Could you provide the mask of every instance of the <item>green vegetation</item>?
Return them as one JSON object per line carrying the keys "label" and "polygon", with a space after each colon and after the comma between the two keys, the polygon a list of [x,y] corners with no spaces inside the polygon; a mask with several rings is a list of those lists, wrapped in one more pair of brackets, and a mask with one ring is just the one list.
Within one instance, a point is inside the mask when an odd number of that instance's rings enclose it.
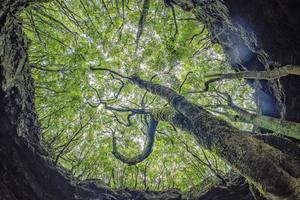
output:
{"label": "green vegetation", "polygon": [[165,122],[160,122],[156,130],[153,151],[145,161],[129,166],[116,159],[113,154],[113,136],[115,136],[118,149],[122,154],[131,157],[141,153],[146,143],[147,125],[151,118],[133,110],[145,109],[154,110],[169,109],[165,101],[131,84],[127,80],[108,71],[92,71],[90,67],[110,69],[124,76],[137,74],[145,80],[150,80],[172,88],[183,95],[193,103],[201,105],[209,111],[231,122],[240,129],[251,130],[252,126],[243,122],[231,121],[230,116],[237,114],[230,108],[225,109],[223,105],[228,105],[226,95],[220,91],[226,91],[237,105],[256,112],[251,95],[251,90],[244,82],[239,80],[218,82],[211,85],[208,92],[203,92],[206,75],[231,72],[220,46],[211,43],[210,36],[205,26],[188,13],[175,9],[176,23],[171,7],[166,6],[162,1],[151,1],[148,11],[146,15],[143,1],[74,0],[70,1],[54,0],[49,3],[33,5],[23,12],[24,29],[30,41],[29,56],[36,87],[36,107],[43,130],[42,138],[51,158],[64,167],[72,174],[81,180],[94,180],[102,185],[114,188],[132,188],[158,190],[176,188],[186,191],[196,188],[206,189],[223,177],[229,170],[229,166],[215,154],[198,145],[193,137]]}

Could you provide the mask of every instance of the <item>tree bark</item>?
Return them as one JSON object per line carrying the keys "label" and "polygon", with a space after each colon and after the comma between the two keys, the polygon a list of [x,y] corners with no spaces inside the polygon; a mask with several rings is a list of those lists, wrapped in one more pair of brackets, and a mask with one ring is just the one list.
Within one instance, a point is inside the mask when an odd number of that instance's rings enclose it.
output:
{"label": "tree bark", "polygon": [[[292,156],[283,151],[260,140],[255,137],[249,132],[241,131],[230,125],[226,122],[213,116],[201,107],[190,102],[184,97],[178,94],[173,90],[167,87],[143,80],[136,76],[132,76],[131,81],[137,86],[165,99],[176,111],[161,112],[153,115],[158,120],[162,120],[170,122],[175,126],[192,133],[198,140],[200,144],[204,145],[209,149],[214,150],[222,158],[248,178],[270,199],[300,199],[300,155],[296,156]],[[299,151],[300,147],[296,145]],[[283,142],[286,139],[282,138]]]}
{"label": "tree bark", "polygon": [[234,116],[234,117],[236,121],[243,121],[254,124],[262,128],[264,128],[283,135],[293,138],[297,140],[300,140],[300,123],[288,121],[268,116],[248,112],[248,111],[241,108],[236,105],[230,100],[228,106],[222,106],[226,109],[231,109],[233,110],[238,114]]}

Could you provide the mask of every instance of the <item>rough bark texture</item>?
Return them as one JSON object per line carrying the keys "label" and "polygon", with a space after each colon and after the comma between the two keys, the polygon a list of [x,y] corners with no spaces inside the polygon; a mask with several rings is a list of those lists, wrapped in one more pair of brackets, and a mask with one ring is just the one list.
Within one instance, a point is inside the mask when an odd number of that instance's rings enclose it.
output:
{"label": "rough bark texture", "polygon": [[[197,18],[204,20],[207,24],[209,29],[212,34],[212,40],[221,44],[230,61],[232,66],[237,70],[261,71],[271,69],[290,64],[295,65],[299,64],[300,60],[300,38],[299,34],[300,28],[300,2],[296,0],[284,1],[286,0],[278,0],[274,1],[270,0],[263,1],[257,0],[246,1],[240,0],[216,0],[190,1],[174,0],[182,9],[193,11]],[[300,87],[300,76],[290,75],[276,80],[254,82],[253,80],[247,81],[256,89],[256,100],[263,114],[296,122],[300,122]],[[270,142],[273,144],[284,144],[279,138],[280,142]],[[279,148],[287,148],[282,145]]]}
{"label": "rough bark texture", "polygon": [[[27,62],[27,45],[16,13],[32,1],[20,0],[2,0],[0,6],[0,127],[0,199],[28,199],[32,200],[39,199],[164,199],[185,199],[178,191],[169,191],[157,193],[127,190],[115,191],[97,186],[93,183],[80,184],[68,177],[64,171],[56,167],[53,162],[47,158],[39,142],[40,129],[34,109],[34,85]],[[300,56],[299,34],[300,24],[297,0],[286,1],[282,0],[272,1],[262,1],[258,0],[248,1],[240,0],[212,1],[185,1],[181,0],[176,3],[186,10],[190,10],[196,7],[204,10],[203,14],[209,24],[215,39],[222,44],[233,65],[240,68],[242,66],[248,69],[259,70],[265,69],[265,63],[261,63],[257,58],[262,52],[266,52],[271,59],[267,62],[275,61],[281,64],[299,64]],[[299,100],[300,90],[298,86],[300,82],[298,77],[290,76],[281,79],[283,88],[286,95],[284,103],[287,105],[285,117],[291,121],[300,121],[300,105]],[[253,199],[248,185],[237,181],[234,187],[218,185],[199,199],[203,200],[214,199]],[[264,113],[273,116],[278,116],[280,111],[273,109],[278,99],[274,98],[275,94],[273,90],[269,91],[267,82],[263,82],[262,89],[258,90],[258,95],[261,100],[260,105]],[[225,29],[221,35],[218,31]],[[195,14],[200,15],[195,8]]]}
{"label": "rough bark texture", "polygon": [[[133,76],[130,80],[137,86],[165,99],[176,111],[171,111],[163,112],[159,115],[153,114],[157,119],[167,121],[180,128],[189,132],[195,136],[201,144],[205,145],[209,149],[214,149],[218,155],[239,171],[245,176],[249,178],[269,199],[300,199],[300,155],[290,155],[277,146],[268,144],[257,138],[248,132],[240,131],[226,122],[212,115],[201,107],[190,102],[186,98],[169,88],[164,86],[140,79],[139,77]],[[281,138],[282,142],[288,142],[286,138]],[[296,145],[297,151],[299,151],[300,147]]]}
{"label": "rough bark texture", "polygon": [[221,184],[215,186],[205,193],[198,199],[201,200],[262,200],[264,199],[256,189],[251,187],[249,189],[249,186],[245,180],[245,179],[239,176],[235,176],[233,175],[230,185],[228,183],[227,185]]}

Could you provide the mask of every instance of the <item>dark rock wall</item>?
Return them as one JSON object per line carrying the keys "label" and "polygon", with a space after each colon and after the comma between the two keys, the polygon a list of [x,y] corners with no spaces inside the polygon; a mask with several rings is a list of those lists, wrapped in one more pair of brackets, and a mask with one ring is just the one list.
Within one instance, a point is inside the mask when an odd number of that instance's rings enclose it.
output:
{"label": "dark rock wall", "polygon": [[230,177],[231,181],[226,184],[228,185],[220,184],[215,186],[205,193],[198,199],[200,200],[264,200],[264,199],[261,195],[255,188],[248,185],[248,184],[243,177],[238,176],[235,174],[231,174]]}
{"label": "dark rock wall", "polygon": [[[213,8],[214,14],[214,19],[209,21],[211,31],[217,40],[223,47],[230,60],[231,64],[237,69],[242,70],[264,70],[271,69],[288,64],[300,65],[300,2],[297,0],[263,0],[251,0],[247,1],[241,0],[224,0],[224,4],[220,3],[216,0],[208,0],[204,1],[197,1],[205,11],[206,8]],[[260,81],[260,84],[256,84],[249,79],[249,83],[256,88],[256,99],[261,109],[263,114],[276,117],[281,117],[287,120],[300,122],[300,77],[291,75],[282,78],[278,81]],[[207,14],[211,17],[211,11]],[[221,7],[225,5],[225,9]]]}
{"label": "dark rock wall", "polygon": [[94,183],[79,183],[73,179],[64,171],[55,165],[53,161],[47,158],[39,142],[40,129],[35,112],[34,99],[34,82],[30,74],[30,69],[28,65],[27,44],[26,40],[22,31],[22,25],[18,16],[18,12],[30,2],[25,0],[2,0],[0,3],[0,200],[70,200],[79,199],[88,200],[114,199],[112,200],[155,199],[167,200],[170,199],[184,199],[179,191],[150,192],[152,191],[114,190],[98,186]]}

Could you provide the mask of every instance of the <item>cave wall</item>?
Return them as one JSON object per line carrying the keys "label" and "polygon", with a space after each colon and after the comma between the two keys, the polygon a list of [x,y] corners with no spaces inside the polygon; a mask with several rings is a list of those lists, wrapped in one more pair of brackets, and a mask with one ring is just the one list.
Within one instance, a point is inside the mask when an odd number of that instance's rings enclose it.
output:
{"label": "cave wall", "polygon": [[[247,1],[243,0],[194,0],[189,2],[189,9],[194,12],[199,19],[206,21],[208,27],[212,34],[212,40],[221,44],[232,66],[237,70],[266,70],[275,68],[290,64],[296,65],[300,63],[300,2],[297,0],[263,0],[251,0]],[[285,119],[291,121],[300,122],[300,76],[288,75],[290,76],[283,77],[278,81],[258,81],[248,80],[248,83],[252,85],[255,89],[255,98],[261,110],[262,114]]]}
{"label": "cave wall", "polygon": [[198,200],[265,200],[265,199],[253,186],[251,187],[244,178],[236,174],[230,174],[230,180],[227,184],[223,184],[221,183],[213,187],[208,191],[201,195]]}
{"label": "cave wall", "polygon": [[[0,176],[0,183],[1,199],[58,199],[57,196],[63,197],[68,197],[68,193],[73,190],[69,180],[58,170],[54,166],[51,162],[44,158],[44,154],[39,142],[40,129],[34,109],[34,83],[31,77],[29,68],[27,64],[28,59],[27,50],[27,42],[24,36],[19,18],[17,17],[17,13],[29,3],[25,0],[5,0],[1,1],[0,12],[0,75],[1,79],[0,84]],[[55,188],[50,185],[57,185]]]}
{"label": "cave wall", "polygon": [[[254,35],[254,39],[251,43],[248,38],[242,38],[247,47],[252,53],[249,60],[252,62],[242,60],[241,64],[248,70],[265,70],[269,68],[278,67],[288,64],[296,65],[300,63],[300,2],[296,0],[284,0],[246,1],[226,0],[225,3],[229,11],[232,23],[244,30],[249,34]],[[279,89],[282,89],[283,95],[280,97],[285,108],[282,108],[276,98],[276,104],[279,108],[277,113],[285,109],[283,118],[292,121],[300,122],[300,77],[291,75],[280,79],[280,84]],[[274,83],[266,83],[266,81],[261,83],[266,89],[271,96],[275,96],[276,90],[269,86]],[[269,106],[264,104],[264,100],[258,92],[258,98],[262,98],[261,105],[263,114],[270,115]],[[274,103],[271,103],[272,107],[275,108]],[[230,57],[234,57],[235,56],[229,53]],[[271,112],[271,116],[276,113]]]}

